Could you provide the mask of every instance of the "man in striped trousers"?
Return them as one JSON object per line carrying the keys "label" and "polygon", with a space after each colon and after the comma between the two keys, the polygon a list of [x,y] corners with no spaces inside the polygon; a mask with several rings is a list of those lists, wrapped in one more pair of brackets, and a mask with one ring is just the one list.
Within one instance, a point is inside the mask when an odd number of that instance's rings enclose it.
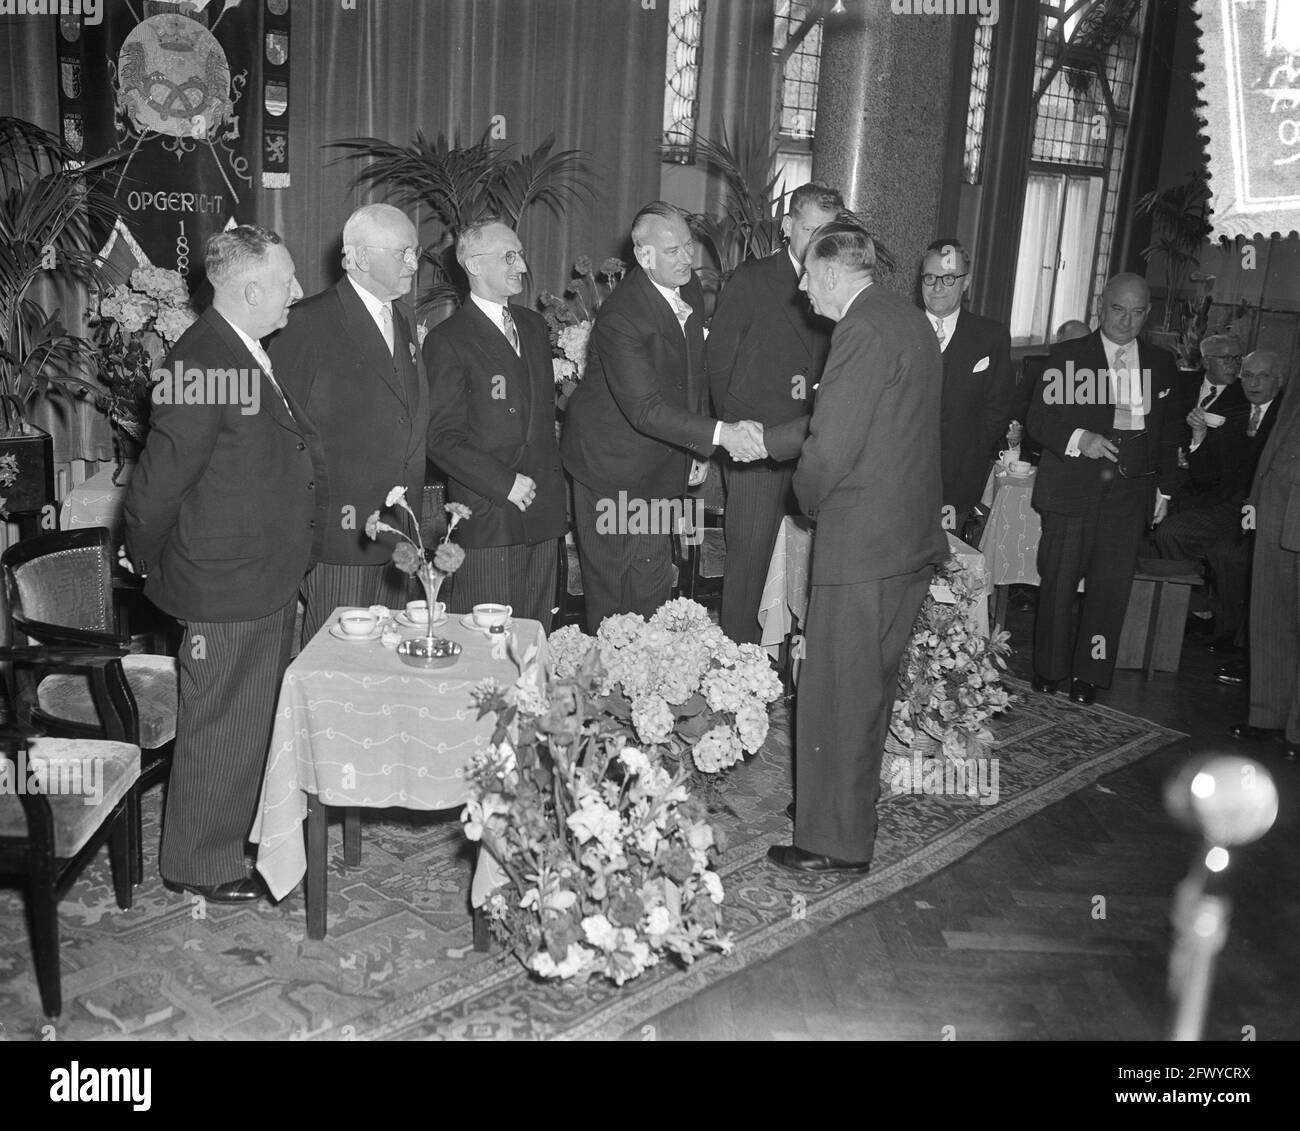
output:
{"label": "man in striped trousers", "polygon": [[[258,341],[286,323],[288,307],[302,295],[290,253],[274,232],[243,225],[210,237],[205,268],[214,289],[213,305],[181,336],[163,366],[207,374],[237,372],[251,377],[239,385],[253,392],[250,403],[155,403],[148,439],[125,497],[126,551],[132,568],[145,579],[145,595],[181,623],[177,733],[164,818],[160,871],[167,887],[227,904],[256,900],[263,890],[244,862],[244,846],[255,815],[281,676],[288,662],[299,589],[318,552],[325,523],[326,481],[320,443],[297,404],[285,396]],[[214,400],[225,401],[222,381],[204,380]]]}

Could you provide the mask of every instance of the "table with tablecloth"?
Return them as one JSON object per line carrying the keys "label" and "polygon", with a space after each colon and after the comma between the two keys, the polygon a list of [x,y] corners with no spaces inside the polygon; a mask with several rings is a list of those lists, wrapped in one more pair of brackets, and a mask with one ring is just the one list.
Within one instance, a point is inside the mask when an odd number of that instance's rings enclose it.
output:
{"label": "table with tablecloth", "polygon": [[1015,584],[1038,585],[1037,554],[1041,533],[1041,518],[1031,504],[1036,472],[1032,472],[1027,476],[1015,476],[996,470],[989,475],[981,502],[990,511],[978,547],[984,556],[990,585],[997,587]]}
{"label": "table with tablecloth", "polygon": [[[496,721],[492,715],[479,719],[470,693],[479,682],[491,676],[509,686],[519,675],[501,640],[462,626],[454,615],[436,628],[437,634],[458,642],[464,650],[452,667],[428,670],[411,667],[381,641],[339,639],[329,633],[342,610],[337,610],[287,669],[282,682],[253,838],[259,849],[257,866],[274,898],[281,899],[295,888],[309,868],[303,832],[310,794],[325,805],[343,807],[398,807],[421,810],[459,808],[467,798],[466,768],[473,755],[487,747]],[[547,639],[539,622],[518,618],[510,628],[520,650],[536,643],[543,663]]]}
{"label": "table with tablecloth", "polygon": [[[758,617],[762,630],[760,642],[775,656],[780,645],[793,630],[795,625],[803,622],[810,593],[809,567],[812,547],[812,531],[810,521],[802,516],[787,516],[782,522],[777,535],[761,600]],[[979,551],[949,533],[948,537],[950,553],[956,555],[968,577],[983,596],[989,592],[984,560]],[[981,632],[988,636],[987,600],[979,600],[974,615]],[[931,593],[938,600],[951,602],[952,596],[946,586],[937,582],[931,586]]]}
{"label": "table with tablecloth", "polygon": [[116,544],[122,538],[123,504],[131,473],[135,466],[134,461],[123,464],[118,483],[112,483],[116,465],[108,462],[94,474],[70,490],[64,498],[60,512],[60,530],[100,526],[108,527]]}

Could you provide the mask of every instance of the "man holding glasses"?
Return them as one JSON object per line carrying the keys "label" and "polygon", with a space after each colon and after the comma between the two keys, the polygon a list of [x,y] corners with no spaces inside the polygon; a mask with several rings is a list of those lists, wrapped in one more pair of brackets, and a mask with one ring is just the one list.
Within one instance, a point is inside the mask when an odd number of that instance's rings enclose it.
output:
{"label": "man holding glasses", "polygon": [[983,491],[990,465],[1004,441],[1012,415],[1016,384],[1010,357],[1010,338],[1007,326],[964,310],[961,302],[970,285],[971,258],[964,248],[954,239],[939,239],[929,246],[922,262],[921,294],[926,313],[942,352],[944,373],[941,409],[940,445],[945,527],[959,535]]}
{"label": "man holding glasses", "polygon": [[[1147,282],[1135,274],[1119,274],[1110,280],[1102,295],[1099,329],[1083,338],[1061,344],[1052,351],[1030,408],[1027,429],[1043,446],[1032,502],[1043,518],[1038,560],[1041,582],[1034,638],[1034,690],[1052,694],[1066,677],[1072,677],[1070,699],[1081,704],[1094,701],[1097,688],[1110,686],[1143,531],[1163,520],[1177,474],[1177,450],[1183,422],[1175,390],[1176,371],[1172,354],[1137,340],[1151,306]],[[1071,633],[1075,595],[1081,579],[1087,583],[1077,633]]]}
{"label": "man holding glasses", "polygon": [[[390,562],[391,545],[365,536],[365,517],[382,506],[392,486],[406,485],[408,503],[419,516],[424,486],[430,399],[422,358],[407,315],[394,301],[412,290],[420,255],[414,226],[401,211],[387,204],[361,206],[346,222],[343,232],[344,278],[334,286],[298,304],[269,350],[275,376],[293,395],[322,436],[328,475],[329,515],[320,562],[307,578],[303,642],[310,640],[336,606],[401,605],[406,599],[406,580]],[[400,527],[401,521],[391,512],[384,518]]]}

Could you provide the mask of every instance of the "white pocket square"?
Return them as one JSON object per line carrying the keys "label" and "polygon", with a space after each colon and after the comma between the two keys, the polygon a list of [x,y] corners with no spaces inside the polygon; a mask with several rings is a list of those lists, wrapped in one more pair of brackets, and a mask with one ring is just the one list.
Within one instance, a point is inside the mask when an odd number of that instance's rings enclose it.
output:
{"label": "white pocket square", "polygon": [[1166,397],[1173,390],[1167,389],[1158,393],[1158,399],[1162,399]]}
{"label": "white pocket square", "polygon": [[972,370],[973,373],[981,372],[987,369],[990,364],[990,356],[985,356],[975,364]]}

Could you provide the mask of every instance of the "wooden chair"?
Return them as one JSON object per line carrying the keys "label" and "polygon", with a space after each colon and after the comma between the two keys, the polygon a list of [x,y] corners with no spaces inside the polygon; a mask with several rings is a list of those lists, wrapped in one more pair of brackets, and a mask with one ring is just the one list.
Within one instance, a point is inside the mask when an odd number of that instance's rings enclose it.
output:
{"label": "wooden chair", "polygon": [[[41,644],[97,654],[105,649],[113,653],[107,669],[93,663],[51,669],[36,651],[34,664],[21,649],[13,649],[14,670],[11,697],[21,723],[52,736],[73,739],[119,739],[139,746],[144,753],[130,807],[133,823],[133,881],[143,879],[143,846],[140,831],[140,797],[167,775],[176,732],[177,678],[175,658],[162,655],[126,653],[129,639],[118,631],[113,604],[113,550],[108,528],[90,527],[40,535],[19,541],[0,555],[12,641],[25,636]],[[112,733],[103,715],[104,699],[95,681],[105,679],[122,684],[124,719],[121,735]]]}
{"label": "wooden chair", "polygon": [[[28,913],[34,966],[43,1010],[48,1017],[58,1016],[62,1006],[58,913],[58,902],[101,846],[107,842],[117,906],[125,911],[132,906],[133,849],[138,833],[137,788],[140,776],[140,748],[131,742],[33,736],[25,727],[1,727],[0,778],[7,788],[0,789],[0,876],[23,887]],[[127,728],[128,687],[117,675],[122,665],[109,651],[77,652],[65,649],[1,648],[0,659],[17,660],[58,671],[91,672],[90,684],[107,720],[105,730],[119,736]]]}

